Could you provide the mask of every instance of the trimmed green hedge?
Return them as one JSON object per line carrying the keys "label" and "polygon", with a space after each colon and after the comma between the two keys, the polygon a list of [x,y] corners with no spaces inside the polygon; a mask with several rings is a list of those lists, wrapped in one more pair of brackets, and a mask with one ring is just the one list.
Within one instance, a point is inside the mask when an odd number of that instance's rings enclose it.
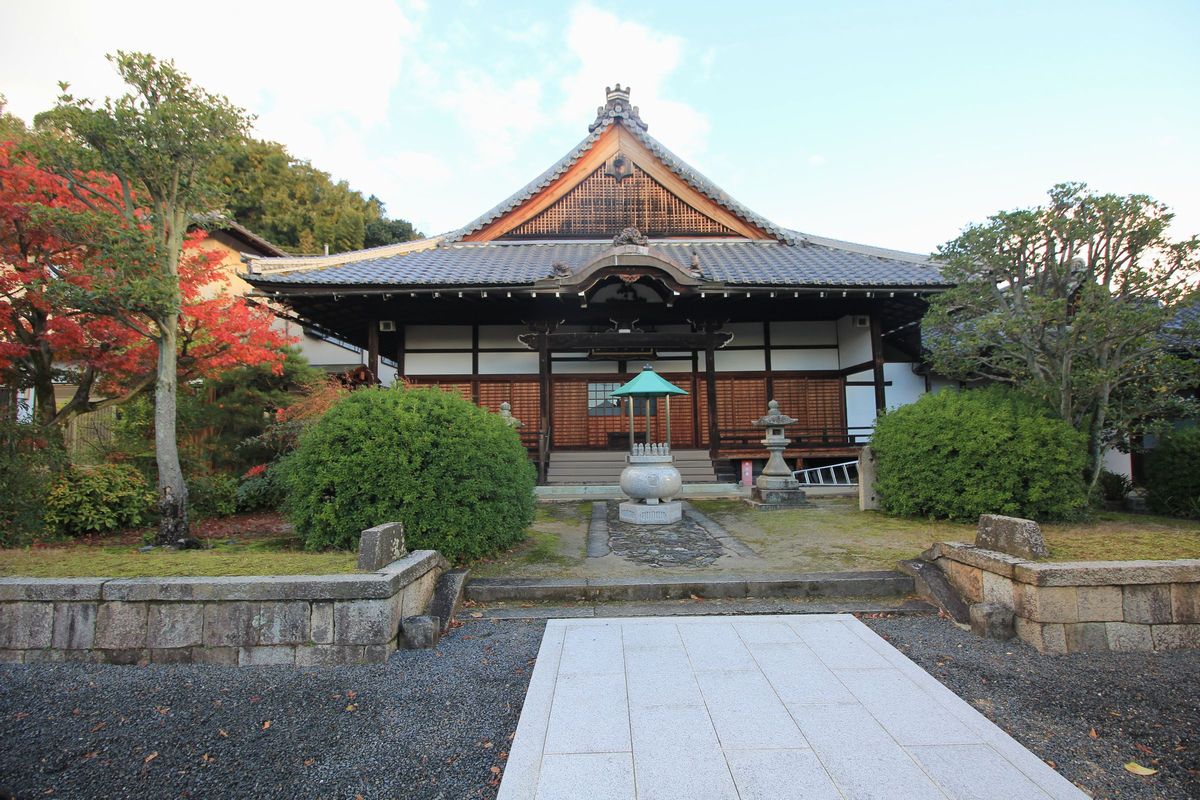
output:
{"label": "trimmed green hedge", "polygon": [[1200,427],[1190,427],[1175,430],[1163,436],[1155,447],[1147,453],[1145,462],[1148,506],[1154,511],[1175,516],[1200,518]]}
{"label": "trimmed green hedge", "polygon": [[362,530],[395,519],[404,523],[410,549],[437,549],[450,560],[467,560],[493,553],[520,541],[533,519],[535,472],[516,433],[498,417],[455,395],[434,388],[360,389],[339,402],[302,436],[296,450],[279,465],[279,477],[287,495],[282,508],[309,549],[354,548]]}
{"label": "trimmed green hedge", "polygon": [[1075,518],[1087,507],[1087,495],[1083,476],[1086,460],[1084,437],[1036,401],[1009,390],[995,387],[961,391],[947,390],[923,396],[917,402],[886,413],[878,421],[872,441],[878,463],[877,489],[884,509],[895,514],[974,521],[983,513],[1004,514],[1044,520]]}

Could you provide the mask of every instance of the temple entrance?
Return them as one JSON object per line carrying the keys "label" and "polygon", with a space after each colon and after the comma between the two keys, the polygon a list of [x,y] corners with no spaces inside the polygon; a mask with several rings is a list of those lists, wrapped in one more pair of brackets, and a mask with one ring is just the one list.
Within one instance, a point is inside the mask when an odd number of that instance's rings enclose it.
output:
{"label": "temple entrance", "polygon": [[[552,447],[564,449],[595,449],[629,451],[629,419],[625,403],[611,397],[612,392],[625,383],[629,375],[611,374],[553,376],[551,383]],[[634,404],[634,435],[637,442],[645,441],[648,422],[652,440],[659,442],[667,441],[665,399],[635,399]],[[675,448],[696,447],[697,443],[691,397],[680,397],[673,401],[670,442]],[[676,376],[668,374],[661,376],[690,394],[694,387],[691,372]]]}

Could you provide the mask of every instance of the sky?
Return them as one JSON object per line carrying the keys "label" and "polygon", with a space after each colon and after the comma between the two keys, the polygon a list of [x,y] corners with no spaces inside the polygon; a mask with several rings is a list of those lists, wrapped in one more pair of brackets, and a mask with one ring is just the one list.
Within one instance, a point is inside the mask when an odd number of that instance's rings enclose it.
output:
{"label": "sky", "polygon": [[925,254],[996,211],[1036,204],[1054,183],[1077,179],[1105,192],[1149,194],[1176,210],[1175,237],[1200,234],[1200,2],[1155,0],[1121,2],[927,1],[658,2],[405,0],[140,2],[117,0],[0,0],[0,88],[10,111],[26,119],[54,104],[58,81],[70,81],[74,95],[101,98],[123,90],[104,54],[123,48],[171,58],[196,81],[257,115],[256,131],[361,191],[384,199],[390,215],[409,219],[428,235],[458,228],[521,188],[583,139],[609,84],[628,85],[650,133],[745,205],[778,224],[813,234]]}

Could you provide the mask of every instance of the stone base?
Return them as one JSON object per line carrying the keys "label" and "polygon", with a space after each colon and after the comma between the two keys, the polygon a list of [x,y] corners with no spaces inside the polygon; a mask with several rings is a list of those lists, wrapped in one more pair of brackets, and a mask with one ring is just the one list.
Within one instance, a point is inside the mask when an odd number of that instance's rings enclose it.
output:
{"label": "stone base", "polygon": [[651,505],[633,501],[626,501],[619,504],[619,517],[621,521],[633,524],[643,525],[666,524],[677,522],[682,519],[682,505],[680,501],[670,501]]}
{"label": "stone base", "polygon": [[798,488],[794,489],[765,489],[757,486],[752,489],[750,504],[759,510],[773,510],[791,508],[807,505],[807,499],[804,491]]}

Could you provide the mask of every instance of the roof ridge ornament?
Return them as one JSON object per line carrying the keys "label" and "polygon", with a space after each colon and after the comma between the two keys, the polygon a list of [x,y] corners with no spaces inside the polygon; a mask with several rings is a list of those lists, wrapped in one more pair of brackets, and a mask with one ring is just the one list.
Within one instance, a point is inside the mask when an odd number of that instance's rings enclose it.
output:
{"label": "roof ridge ornament", "polygon": [[618,83],[613,87],[606,87],[606,105],[597,108],[597,116],[594,122],[589,125],[589,132],[593,132],[610,120],[622,119],[635,124],[643,130],[648,130],[648,125],[641,120],[638,107],[630,105],[630,87],[623,87]]}
{"label": "roof ridge ornament", "polygon": [[625,228],[613,237],[613,246],[616,247],[631,245],[642,247],[648,246],[649,242],[646,236],[641,233],[639,229],[633,226],[630,226]]}

